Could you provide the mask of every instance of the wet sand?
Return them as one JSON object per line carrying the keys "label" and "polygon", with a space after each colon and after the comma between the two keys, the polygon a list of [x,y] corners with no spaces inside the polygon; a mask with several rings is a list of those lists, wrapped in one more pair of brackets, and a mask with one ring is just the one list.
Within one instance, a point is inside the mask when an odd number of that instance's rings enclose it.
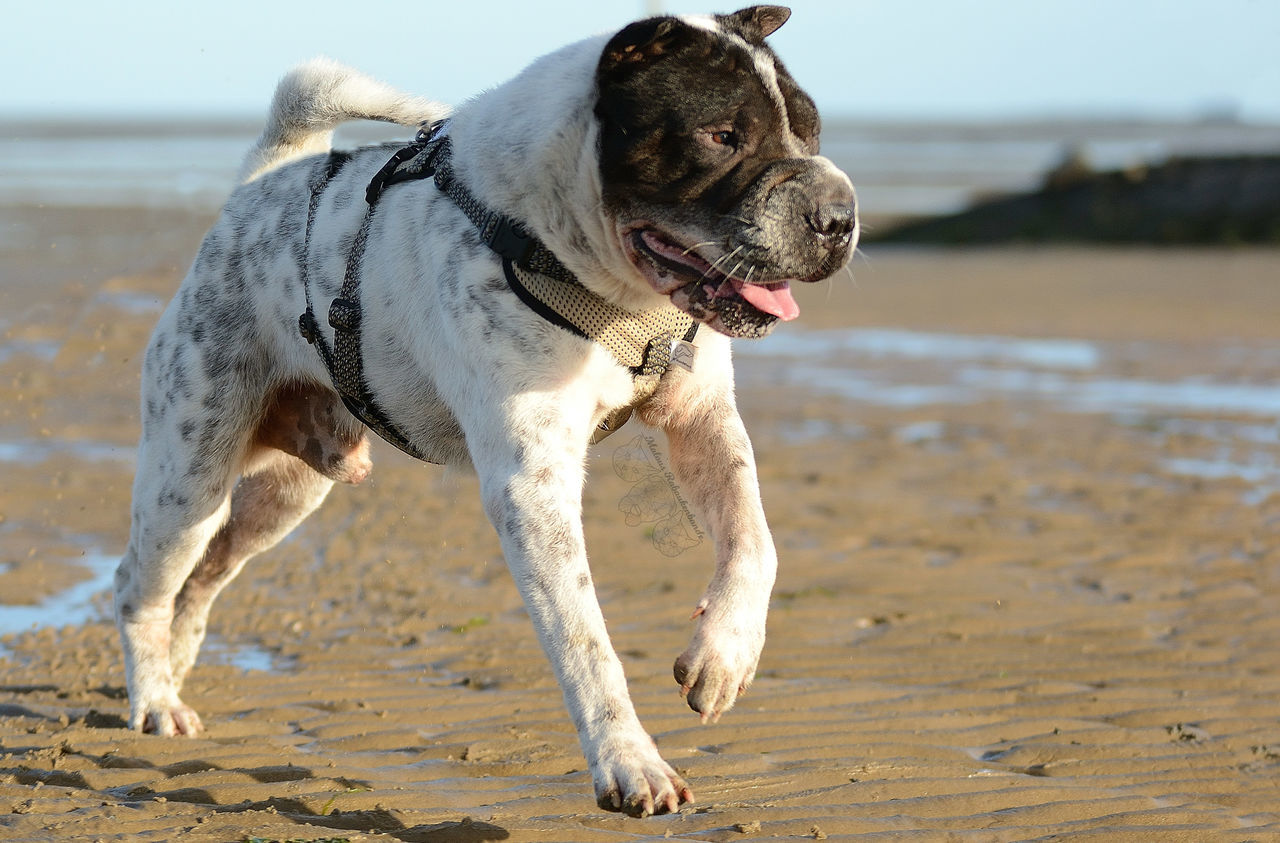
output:
{"label": "wet sand", "polygon": [[991,840],[1280,840],[1280,371],[1280,251],[1021,250],[867,250],[849,278],[801,292],[802,319],[739,354],[740,402],[757,450],[764,496],[781,559],[766,650],[752,691],[718,725],[702,727],[678,697],[670,666],[690,635],[689,614],[710,572],[710,547],[688,526],[682,544],[655,546],[660,517],[682,517],[663,487],[644,429],[630,425],[596,448],[584,505],[596,584],[642,720],[699,800],[677,815],[636,820],[598,811],[574,734],[468,476],[417,464],[378,442],[374,477],[357,489],[342,488],[289,540],[252,564],[215,607],[209,644],[184,693],[208,727],[196,741],[129,734],[122,665],[103,584],[127,537],[140,349],[209,220],[196,213],[14,209],[0,211],[0,602],[0,838],[8,840],[621,840],[669,836],[716,841],[764,837]]}

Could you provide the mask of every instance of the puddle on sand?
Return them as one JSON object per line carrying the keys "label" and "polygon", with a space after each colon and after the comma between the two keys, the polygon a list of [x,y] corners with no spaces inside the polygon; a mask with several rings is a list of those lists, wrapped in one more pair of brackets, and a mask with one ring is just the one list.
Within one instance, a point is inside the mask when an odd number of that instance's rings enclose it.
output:
{"label": "puddle on sand", "polygon": [[[90,577],[33,605],[11,605],[0,602],[0,636],[17,634],[44,627],[60,627],[111,619],[110,598],[109,594],[120,555],[92,551],[75,561],[91,573]],[[200,660],[216,664],[227,664],[246,672],[251,671],[280,672],[287,668],[275,654],[253,642],[230,643],[210,634],[201,650]],[[8,648],[0,643],[0,657],[8,654]]]}
{"label": "puddle on sand", "polygon": [[32,357],[42,362],[48,363],[54,360],[62,346],[61,342],[49,340],[24,340],[6,339],[0,347],[0,364],[17,357]]}
{"label": "puddle on sand", "polygon": [[90,577],[33,605],[11,605],[0,603],[0,635],[18,633],[40,627],[57,627],[82,624],[103,617],[94,598],[109,589],[120,556],[96,551],[88,551],[75,562],[90,572]]}
{"label": "puddle on sand", "polygon": [[[1165,458],[1160,465],[1168,472],[1207,479],[1238,478],[1253,487],[1244,500],[1255,504],[1280,491],[1280,425],[1280,385],[1198,376],[1166,381],[1120,376],[1116,372],[1145,357],[1159,357],[1162,349],[1145,345],[1095,343],[1081,340],[952,335],[889,329],[868,328],[806,332],[793,330],[755,342],[735,344],[739,383],[746,388],[769,388],[783,384],[865,405],[901,409],[966,404],[995,400],[1045,404],[1064,412],[1106,415],[1121,423],[1152,427],[1164,449],[1168,435],[1200,437],[1210,446],[1201,454]],[[1238,371],[1244,360],[1259,353],[1224,345],[1213,351],[1213,359],[1198,361],[1210,370]],[[901,442],[920,443],[939,437],[940,422],[919,422],[896,431]],[[818,437],[825,430],[821,424],[806,422],[795,429]],[[1250,419],[1204,418],[1216,414]],[[1267,355],[1261,364],[1278,364]]]}
{"label": "puddle on sand", "polygon": [[1210,447],[1193,456],[1180,455],[1162,460],[1161,467],[1169,473],[1211,481],[1236,479],[1251,487],[1243,496],[1244,503],[1258,506],[1280,490],[1280,423],[1269,424],[1227,419],[1148,419],[1139,417],[1132,420],[1134,425],[1150,429],[1163,447],[1173,438],[1204,440]]}
{"label": "puddle on sand", "polygon": [[200,652],[198,663],[225,664],[236,668],[243,672],[257,671],[280,673],[288,669],[284,659],[268,649],[252,642],[243,642],[231,643],[220,637],[210,634],[206,638]]}
{"label": "puddle on sand", "polygon": [[955,376],[959,383],[970,388],[975,397],[994,395],[1047,399],[1070,411],[1118,413],[1149,409],[1201,413],[1221,413],[1274,416],[1280,414],[1280,388],[1275,386],[1216,382],[1200,377],[1174,381],[1154,381],[1105,377],[1095,378],[1066,377],[1058,373],[970,368],[960,369]]}
{"label": "puddle on sand", "polygon": [[1163,460],[1161,464],[1165,470],[1175,474],[1209,480],[1237,479],[1252,487],[1242,498],[1245,503],[1251,505],[1261,504],[1274,494],[1280,494],[1280,465],[1275,458],[1264,455],[1255,454],[1247,464],[1227,457],[1210,459],[1190,458],[1174,458]]}
{"label": "puddle on sand", "polygon": [[1032,339],[985,335],[959,335],[891,329],[864,328],[858,329],[778,333],[753,344],[738,343],[734,346],[735,354],[782,356],[819,361],[830,354],[851,354],[874,358],[900,358],[937,361],[987,361],[1055,369],[1090,370],[1100,365],[1102,353],[1095,343],[1070,339]]}
{"label": "puddle on sand", "polygon": [[109,306],[132,315],[145,316],[159,314],[164,308],[167,303],[167,298],[157,294],[147,292],[131,290],[99,290],[92,300],[92,306]]}
{"label": "puddle on sand", "polygon": [[135,444],[123,445],[101,441],[52,439],[0,441],[0,463],[12,463],[30,465],[38,464],[58,456],[68,456],[88,462],[101,462],[116,461],[132,463],[136,455]]}
{"label": "puddle on sand", "polygon": [[[110,590],[120,554],[105,554],[86,542],[84,555],[72,562],[88,570],[90,577],[33,605],[7,605],[0,594],[0,636],[21,633],[37,628],[76,625],[110,618]],[[48,438],[7,441],[0,441],[0,464],[36,465],[59,456],[68,456],[84,462],[135,462],[136,446],[99,441]],[[211,637],[201,655],[215,663],[229,664],[243,670],[280,671],[284,666],[274,654],[252,643],[229,644]],[[140,309],[154,309],[152,297],[141,296],[135,304]],[[10,652],[0,644],[0,657]]]}
{"label": "puddle on sand", "polygon": [[[993,398],[1051,401],[1067,411],[1117,413],[1151,409],[1202,413],[1211,412],[1280,416],[1280,388],[1267,384],[1229,383],[1201,377],[1162,381],[1116,377],[1102,371],[1113,355],[1101,344],[1077,340],[955,335],[880,329],[851,329],[777,334],[754,343],[735,344],[735,354],[750,361],[737,372],[744,385],[787,383],[873,405],[898,408],[976,402]],[[1221,351],[1229,357],[1235,352],[1228,348]]]}

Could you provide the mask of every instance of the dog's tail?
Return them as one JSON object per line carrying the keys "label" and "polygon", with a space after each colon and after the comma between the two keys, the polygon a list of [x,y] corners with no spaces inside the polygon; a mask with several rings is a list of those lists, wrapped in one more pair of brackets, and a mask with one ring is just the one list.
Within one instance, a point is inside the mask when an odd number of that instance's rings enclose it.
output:
{"label": "dog's tail", "polygon": [[290,161],[309,155],[327,152],[330,148],[333,129],[341,123],[354,120],[372,120],[413,127],[445,117],[449,110],[445,105],[403,93],[353,69],[327,58],[320,57],[301,64],[289,72],[277,86],[263,133],[242,164],[239,181],[247,182]]}

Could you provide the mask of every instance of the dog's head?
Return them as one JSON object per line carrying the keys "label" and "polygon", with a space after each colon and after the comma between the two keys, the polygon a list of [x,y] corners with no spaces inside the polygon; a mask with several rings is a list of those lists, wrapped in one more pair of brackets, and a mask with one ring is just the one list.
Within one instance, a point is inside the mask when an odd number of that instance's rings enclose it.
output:
{"label": "dog's head", "polygon": [[790,320],[799,313],[789,284],[826,279],[845,266],[856,244],[858,229],[855,194],[848,177],[818,153],[819,117],[815,107],[764,41],[791,15],[785,7],[760,6],[713,18],[656,17],[629,25],[610,40],[597,65],[595,114],[600,127],[600,162],[604,208],[638,284],[648,285],[698,320],[729,336],[764,336],[779,319]]}

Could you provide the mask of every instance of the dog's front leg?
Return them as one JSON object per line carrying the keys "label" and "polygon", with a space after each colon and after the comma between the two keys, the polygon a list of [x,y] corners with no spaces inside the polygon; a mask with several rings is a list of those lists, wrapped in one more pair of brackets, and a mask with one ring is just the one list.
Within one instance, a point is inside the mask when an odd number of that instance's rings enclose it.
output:
{"label": "dog's front leg", "polygon": [[623,668],[610,643],[589,570],[581,519],[581,499],[587,431],[548,417],[546,407],[515,414],[507,430],[471,439],[473,458],[479,473],[486,511],[501,537],[505,557],[544,649],[555,672],[592,773],[597,801],[604,808],[639,816],[676,810],[680,803],[694,799],[687,785],[660,756],[654,743],[641,726],[628,694]]}
{"label": "dog's front leg", "polygon": [[754,677],[765,638],[766,615],[777,568],[776,550],[763,511],[752,447],[734,403],[731,380],[715,384],[686,383],[646,409],[644,421],[664,428],[668,438],[672,467],[698,515],[703,518],[715,543],[715,570],[710,583],[694,611],[696,628],[691,644],[676,660],[673,672],[690,707],[702,715],[703,722],[714,721],[732,706]]}

